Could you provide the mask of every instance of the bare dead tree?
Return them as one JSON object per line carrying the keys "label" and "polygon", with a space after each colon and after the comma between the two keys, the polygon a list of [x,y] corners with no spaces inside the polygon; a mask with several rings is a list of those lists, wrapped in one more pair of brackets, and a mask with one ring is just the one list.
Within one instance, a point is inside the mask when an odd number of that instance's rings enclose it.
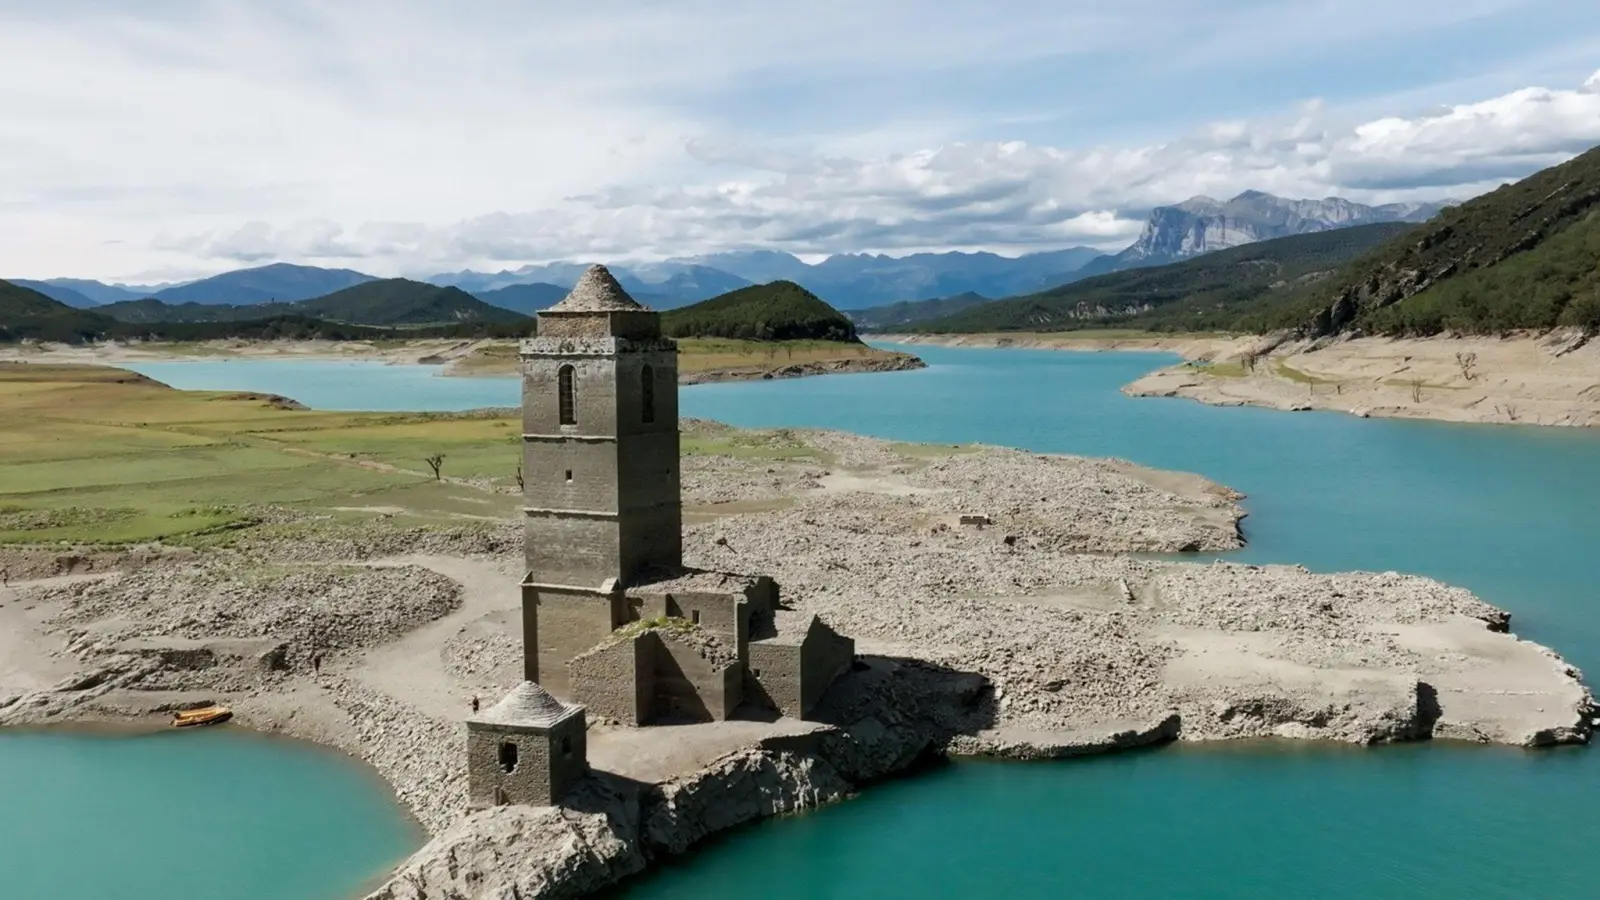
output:
{"label": "bare dead tree", "polygon": [[1239,356],[1240,363],[1247,371],[1251,372],[1255,371],[1261,355],[1259,350],[1252,348],[1241,352]]}
{"label": "bare dead tree", "polygon": [[1414,379],[1410,382],[1411,388],[1411,398],[1414,403],[1421,403],[1423,396],[1423,381],[1420,379]]}
{"label": "bare dead tree", "polygon": [[1499,412],[1509,421],[1514,423],[1520,420],[1520,412],[1518,407],[1514,404],[1507,404],[1503,406],[1497,404],[1495,409]]}
{"label": "bare dead tree", "polygon": [[516,469],[515,477],[519,492],[525,492],[525,487],[523,471],[523,467],[521,463],[519,463]]}
{"label": "bare dead tree", "polygon": [[1469,381],[1475,380],[1476,376],[1477,354],[1474,352],[1458,352],[1454,356],[1464,378]]}
{"label": "bare dead tree", "polygon": [[430,467],[435,477],[436,481],[442,480],[441,471],[442,464],[445,458],[444,454],[436,454],[425,459],[426,464]]}

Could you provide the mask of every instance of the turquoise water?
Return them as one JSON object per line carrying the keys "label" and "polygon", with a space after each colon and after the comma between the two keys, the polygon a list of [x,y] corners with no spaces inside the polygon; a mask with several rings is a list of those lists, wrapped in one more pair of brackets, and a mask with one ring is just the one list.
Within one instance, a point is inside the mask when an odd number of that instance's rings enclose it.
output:
{"label": "turquoise water", "polygon": [[417,847],[420,832],[402,818],[385,784],[353,763],[319,748],[221,728],[117,738],[55,733],[0,733],[0,897],[11,900],[295,900],[355,897],[365,883]]}
{"label": "turquoise water", "polygon": [[[1586,850],[1600,842],[1600,755],[1584,750],[1541,753],[1435,745],[1375,750],[1175,747],[1149,753],[1055,764],[954,765],[919,779],[875,788],[854,802],[743,831],[626,890],[629,900],[748,898],[752,889],[777,900],[869,897],[1271,897],[1382,898],[1584,896],[1592,892]],[[1205,406],[1188,401],[1126,398],[1117,388],[1172,358],[1159,354],[917,348],[931,368],[917,372],[696,386],[682,391],[682,413],[748,426],[820,426],[903,440],[989,443],[1130,459],[1153,466],[1198,472],[1247,493],[1249,547],[1232,558],[1258,562],[1296,562],[1320,571],[1354,569],[1414,571],[1465,586],[1513,612],[1517,633],[1553,646],[1577,665],[1600,669],[1600,435],[1578,430],[1450,425]],[[435,378],[430,371],[344,364],[207,363],[139,364],[138,370],[176,386],[275,391],[321,408],[451,408],[515,404],[514,380]]]}

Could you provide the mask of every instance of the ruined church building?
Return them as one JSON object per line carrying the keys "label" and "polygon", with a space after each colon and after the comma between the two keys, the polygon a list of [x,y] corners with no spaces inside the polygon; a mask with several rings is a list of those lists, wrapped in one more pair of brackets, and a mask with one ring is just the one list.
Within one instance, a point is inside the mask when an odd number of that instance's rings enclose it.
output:
{"label": "ruined church building", "polygon": [[807,719],[828,686],[854,661],[854,643],[813,616],[779,610],[777,585],[771,578],[695,569],[683,566],[676,343],[662,334],[659,314],[635,302],[603,266],[593,266],[563,301],[538,314],[537,337],[521,341],[526,575],[521,585],[524,680],[499,702],[468,720],[469,794],[474,807],[502,804],[552,805],[585,773],[588,715],[627,726],[725,720],[742,709]]}

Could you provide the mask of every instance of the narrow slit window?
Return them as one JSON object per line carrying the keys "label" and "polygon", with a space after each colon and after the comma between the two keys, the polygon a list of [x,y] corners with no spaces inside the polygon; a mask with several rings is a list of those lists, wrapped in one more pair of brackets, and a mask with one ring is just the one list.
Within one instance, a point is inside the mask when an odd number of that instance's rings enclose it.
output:
{"label": "narrow slit window", "polygon": [[574,398],[574,368],[570,365],[564,365],[558,370],[559,420],[561,425],[576,425]]}
{"label": "narrow slit window", "polygon": [[565,480],[569,483],[573,481],[573,474],[572,470],[565,470]]}
{"label": "narrow slit window", "polygon": [[641,371],[641,387],[642,421],[647,424],[655,422],[655,381],[653,368],[646,364]]}

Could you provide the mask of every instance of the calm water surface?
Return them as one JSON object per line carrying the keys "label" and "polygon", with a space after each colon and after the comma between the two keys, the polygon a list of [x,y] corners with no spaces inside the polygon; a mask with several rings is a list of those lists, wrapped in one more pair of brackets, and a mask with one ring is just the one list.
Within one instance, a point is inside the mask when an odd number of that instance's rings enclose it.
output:
{"label": "calm water surface", "polygon": [[0,733],[0,897],[13,900],[298,900],[355,897],[365,882],[419,846],[421,832],[403,819],[385,784],[347,759],[311,745],[264,738],[225,728],[114,738],[55,733]]}
{"label": "calm water surface", "polygon": [[[1600,754],[1582,750],[1541,753],[1437,745],[1364,751],[1341,748],[1178,748],[1084,761],[1021,765],[960,764],[912,781],[875,788],[857,801],[743,831],[628,889],[627,897],[658,900],[766,897],[782,900],[870,897],[1271,897],[1381,898],[1587,896],[1593,890],[1587,851],[1600,843]],[[829,426],[899,440],[994,443],[1047,451],[1122,457],[1153,466],[1198,472],[1247,493],[1249,548],[1232,557],[1253,562],[1294,562],[1319,571],[1358,569],[1412,571],[1460,584],[1513,611],[1518,633],[1555,647],[1579,666],[1600,667],[1600,435],[1578,430],[1449,425],[1204,406],[1189,401],[1127,398],[1117,388],[1172,358],[1159,354],[917,348],[932,367],[917,372],[697,386],[683,390],[682,412],[743,426]],[[271,390],[323,409],[439,409],[516,404],[514,380],[434,378],[432,371],[365,364],[230,361],[133,366],[176,387]]]}

